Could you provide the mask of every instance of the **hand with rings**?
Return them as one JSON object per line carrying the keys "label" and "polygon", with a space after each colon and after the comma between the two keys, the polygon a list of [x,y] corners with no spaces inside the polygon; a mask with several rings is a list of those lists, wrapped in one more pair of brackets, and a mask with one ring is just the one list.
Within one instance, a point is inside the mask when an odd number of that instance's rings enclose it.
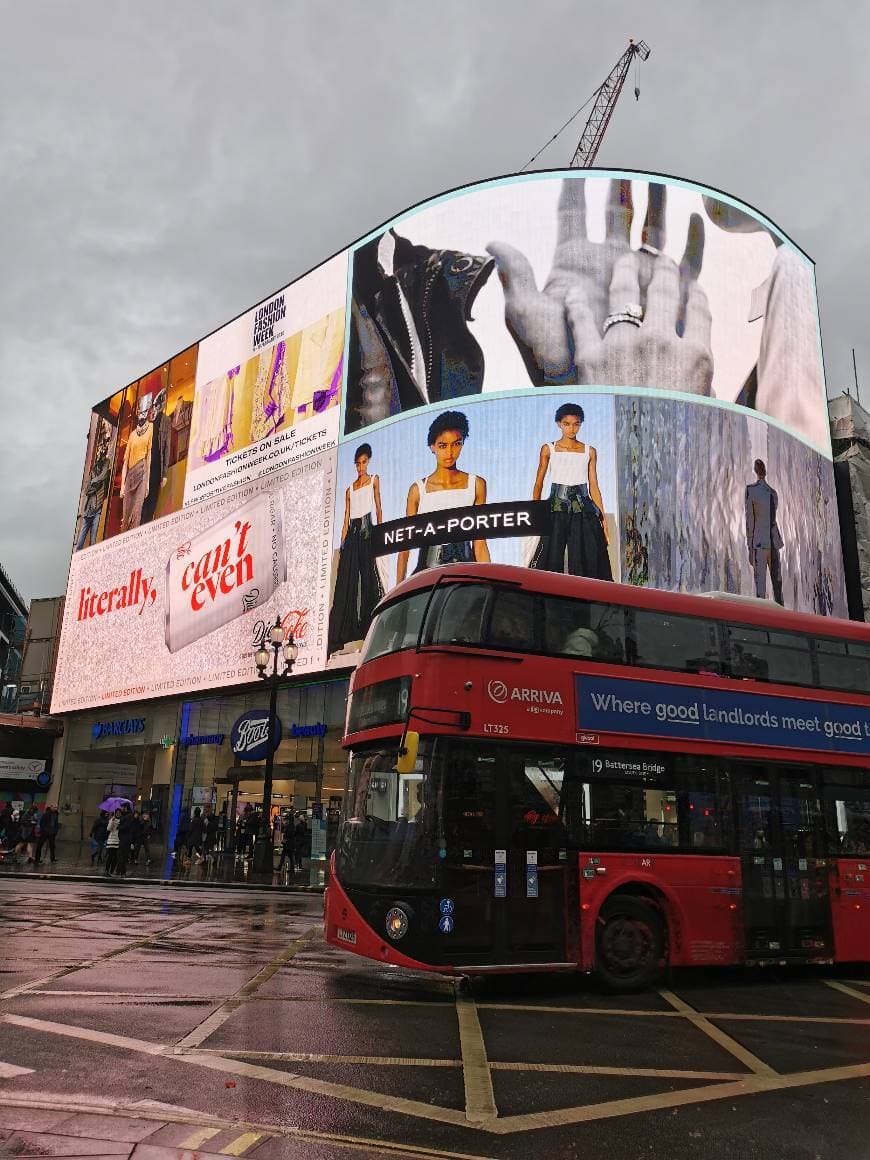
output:
{"label": "hand with rings", "polygon": [[711,317],[706,295],[693,277],[686,285],[679,268],[667,255],[655,256],[652,276],[647,287],[645,308],[641,306],[640,254],[629,250],[615,262],[609,293],[609,312],[600,327],[582,290],[576,286],[566,295],[565,310],[573,339],[578,383],[645,387],[684,391],[704,396],[711,393],[713,366],[711,347]]}
{"label": "hand with rings", "polygon": [[[593,242],[587,237],[585,178],[573,178],[564,180],[558,208],[558,233],[551,271],[542,291],[538,290],[532,267],[523,253],[506,243],[492,242],[487,248],[495,259],[505,298],[505,320],[535,385],[547,383],[586,383],[590,361],[594,361],[610,309],[610,293],[616,262],[630,251],[630,234],[634,211],[631,180],[611,180],[605,216],[606,232],[604,243]],[[616,313],[630,313],[625,307],[633,307],[635,321],[643,322],[644,299],[666,241],[666,187],[650,182],[640,251],[635,252],[637,286],[631,298],[621,298]],[[680,267],[680,291],[676,327],[681,334],[688,287],[697,281],[703,259],[704,233],[701,216],[691,215],[685,251]],[[589,352],[579,349],[566,312],[568,295],[584,300],[597,326],[595,351]],[[695,386],[673,381],[667,385],[672,389],[695,390]],[[612,385],[622,385],[619,379],[611,379]]]}

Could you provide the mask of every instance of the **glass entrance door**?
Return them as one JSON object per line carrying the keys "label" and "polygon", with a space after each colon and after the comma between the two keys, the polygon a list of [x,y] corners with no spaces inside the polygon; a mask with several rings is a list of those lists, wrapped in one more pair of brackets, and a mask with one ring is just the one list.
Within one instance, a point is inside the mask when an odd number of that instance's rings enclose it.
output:
{"label": "glass entrance door", "polygon": [[736,768],[737,809],[742,866],[746,948],[747,958],[785,957],[790,958],[828,957],[832,952],[830,902],[821,803],[813,772],[786,767],[745,766]]}
{"label": "glass entrance door", "polygon": [[442,865],[442,887],[455,906],[455,926],[451,937],[453,948],[467,961],[503,963],[565,962],[566,873],[569,866],[566,831],[561,815],[564,761],[551,753],[509,745],[466,745],[445,755],[444,782],[445,849]]}

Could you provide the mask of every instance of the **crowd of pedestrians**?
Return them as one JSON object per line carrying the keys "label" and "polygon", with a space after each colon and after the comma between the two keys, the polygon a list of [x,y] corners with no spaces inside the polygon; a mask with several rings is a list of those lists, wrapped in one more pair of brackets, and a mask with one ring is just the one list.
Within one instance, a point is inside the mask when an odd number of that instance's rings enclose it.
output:
{"label": "crowd of pedestrians", "polygon": [[51,863],[57,860],[56,841],[60,826],[58,811],[53,805],[41,806],[33,802],[23,808],[13,808],[12,802],[2,802],[0,806],[0,859],[39,864],[46,846]]}
{"label": "crowd of pedestrians", "polygon": [[156,836],[151,814],[147,811],[139,812],[127,804],[110,812],[101,810],[91,827],[90,834],[91,864],[104,864],[104,873],[108,876],[125,876],[130,866],[138,866],[140,857],[144,855],[144,867],[151,866],[151,846]]}
{"label": "crowd of pedestrians", "polygon": [[[237,862],[252,859],[257,838],[261,831],[262,810],[248,803],[233,824],[225,809],[218,815],[210,804],[181,810],[170,854],[179,870],[214,862],[216,856],[228,856]],[[162,847],[154,816],[147,810],[138,810],[129,802],[113,810],[100,810],[88,833],[91,867],[101,866],[106,877],[124,877],[130,869],[142,865],[149,868]],[[56,843],[61,819],[55,806],[31,803],[26,806],[0,801],[0,863],[39,865],[45,855],[53,864],[57,859]],[[276,871],[282,875],[286,864],[290,874],[301,871],[311,852],[311,836],[305,811],[289,811],[274,817],[270,833],[272,850],[281,849]]]}

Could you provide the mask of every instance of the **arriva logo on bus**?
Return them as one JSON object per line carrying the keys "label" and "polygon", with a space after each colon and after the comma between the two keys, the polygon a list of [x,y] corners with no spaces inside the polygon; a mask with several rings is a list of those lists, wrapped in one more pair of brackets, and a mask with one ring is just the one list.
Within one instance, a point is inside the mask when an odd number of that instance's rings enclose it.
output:
{"label": "arriva logo on bus", "polygon": [[560,691],[525,687],[511,686],[500,680],[492,680],[488,683],[487,690],[490,699],[499,704],[504,704],[508,701],[525,703],[531,712],[561,714],[563,702]]}

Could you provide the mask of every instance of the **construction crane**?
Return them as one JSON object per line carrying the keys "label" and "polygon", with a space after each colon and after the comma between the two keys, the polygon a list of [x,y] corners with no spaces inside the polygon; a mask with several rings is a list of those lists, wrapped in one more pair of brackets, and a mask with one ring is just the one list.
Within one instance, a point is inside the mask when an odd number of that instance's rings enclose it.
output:
{"label": "construction crane", "polygon": [[635,65],[635,98],[639,99],[637,72],[638,60],[646,62],[651,50],[645,41],[630,40],[628,47],[614,66],[606,79],[536,153],[530,158],[521,171],[525,172],[580,114],[590,103],[594,102],[592,111],[588,118],[570,164],[574,168],[591,166],[595,159],[633,61]]}
{"label": "construction crane", "polygon": [[[594,95],[594,104],[569,166],[575,168],[591,166],[594,162],[633,61],[637,70],[637,60],[646,61],[651,50],[644,40],[634,43],[631,39],[627,48]],[[636,72],[635,99],[640,98]]]}

